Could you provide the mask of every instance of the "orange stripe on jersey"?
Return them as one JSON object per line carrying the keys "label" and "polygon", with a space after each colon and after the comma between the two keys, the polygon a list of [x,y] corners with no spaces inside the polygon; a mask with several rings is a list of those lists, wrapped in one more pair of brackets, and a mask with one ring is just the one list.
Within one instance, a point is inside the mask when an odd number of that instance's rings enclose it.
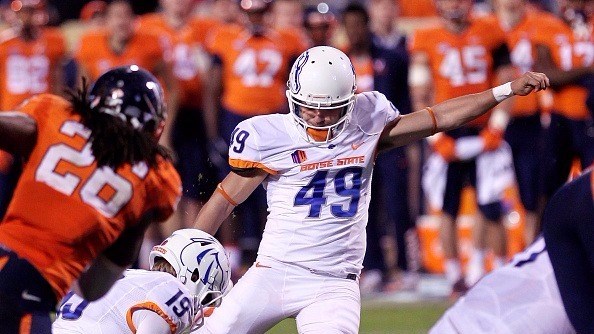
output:
{"label": "orange stripe on jersey", "polygon": [[2,270],[8,261],[10,256],[6,255],[1,258],[0,259],[0,270]]}
{"label": "orange stripe on jersey", "polygon": [[32,314],[25,314],[21,319],[19,327],[19,334],[31,334],[32,320]]}
{"label": "orange stripe on jersey", "polygon": [[274,175],[278,173],[277,171],[271,169],[260,163],[256,162],[247,161],[238,159],[229,159],[229,163],[232,167],[240,169],[245,169],[256,168],[261,169],[265,171],[270,174]]}
{"label": "orange stripe on jersey", "polygon": [[591,175],[591,186],[593,197],[593,201],[594,199],[594,172],[592,172]]}
{"label": "orange stripe on jersey", "polygon": [[135,305],[129,308],[126,315],[126,321],[130,330],[134,333],[136,333],[136,328],[134,324],[132,319],[133,313],[139,310],[148,310],[156,313],[164,319],[170,327],[171,333],[175,333],[178,327],[173,321],[158,305],[153,302],[144,302]]}

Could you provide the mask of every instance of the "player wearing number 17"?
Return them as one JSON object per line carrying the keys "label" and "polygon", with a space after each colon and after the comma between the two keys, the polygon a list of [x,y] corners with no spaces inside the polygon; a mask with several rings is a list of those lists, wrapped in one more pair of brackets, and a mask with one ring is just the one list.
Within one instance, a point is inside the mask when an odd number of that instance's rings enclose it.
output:
{"label": "player wearing number 17", "polygon": [[220,308],[215,310],[199,333],[263,333],[285,318],[295,317],[299,333],[358,333],[360,318],[360,295],[358,281],[364,255],[372,170],[376,151],[400,146],[444,130],[453,129],[483,114],[503,100],[514,95],[524,95],[549,87],[548,77],[540,73],[528,72],[512,82],[478,93],[455,98],[404,116],[379,92],[355,93],[355,75],[349,58],[338,49],[322,46],[307,50],[294,62],[290,75],[287,94],[291,113],[256,116],[238,124],[229,149],[231,170],[198,215],[195,226],[213,235],[233,209],[261,184],[267,189],[268,218],[256,262],[239,281],[226,297]]}
{"label": "player wearing number 17", "polygon": [[172,214],[181,193],[180,181],[164,149],[157,144],[166,117],[162,90],[155,77],[137,66],[114,68],[98,78],[87,95],[86,88],[72,95],[71,102],[57,96],[46,94],[36,96],[25,102],[17,111],[0,113],[0,148],[21,156],[27,161],[4,220],[0,225],[0,320],[2,333],[50,333],[50,313],[70,287],[87,300],[94,300],[103,295],[128,266],[134,262],[145,230],[152,222],[164,221]]}

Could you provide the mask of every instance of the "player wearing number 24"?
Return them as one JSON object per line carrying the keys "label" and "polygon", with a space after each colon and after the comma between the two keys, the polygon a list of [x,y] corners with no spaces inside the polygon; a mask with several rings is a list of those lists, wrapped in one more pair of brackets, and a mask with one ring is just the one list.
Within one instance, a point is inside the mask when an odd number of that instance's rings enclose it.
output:
{"label": "player wearing number 24", "polygon": [[121,275],[124,269],[135,261],[145,229],[153,222],[164,221],[173,213],[181,192],[180,180],[165,151],[157,142],[166,118],[162,90],[155,77],[136,65],[112,69],[99,77],[87,93],[86,87],[72,94],[70,102],[58,96],[46,94],[36,96],[23,103],[16,112],[0,112],[0,147],[22,157],[25,161],[24,169],[4,220],[0,225],[0,320],[3,333],[51,333],[50,315],[59,299],[71,288],[88,300],[94,300],[102,296]]}
{"label": "player wearing number 24", "polygon": [[299,333],[358,333],[360,314],[360,296],[358,281],[364,255],[372,169],[376,151],[403,145],[441,131],[455,128],[483,114],[503,100],[514,95],[524,95],[549,87],[548,78],[542,73],[527,72],[517,79],[495,88],[445,101],[423,110],[403,115],[379,92],[355,93],[355,75],[349,58],[339,50],[323,46],[306,50],[293,64],[288,85],[287,95],[291,112],[287,114],[275,114],[253,117],[238,124],[230,144],[229,159],[232,170],[222,182],[198,215],[195,226],[213,235],[233,209],[261,184],[267,189],[268,217],[256,264],[247,271],[198,333],[263,333],[285,318],[295,317]]}

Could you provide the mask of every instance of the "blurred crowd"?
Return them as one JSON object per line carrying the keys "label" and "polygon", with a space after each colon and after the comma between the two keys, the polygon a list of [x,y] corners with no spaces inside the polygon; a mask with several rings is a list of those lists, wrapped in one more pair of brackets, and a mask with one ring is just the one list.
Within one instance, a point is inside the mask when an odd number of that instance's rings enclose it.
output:
{"label": "blurred crowd", "polygon": [[[539,230],[538,221],[545,200],[568,178],[571,168],[588,167],[594,158],[591,97],[594,50],[591,21],[594,0],[483,0],[370,0],[366,1],[224,0],[160,0],[158,11],[138,16],[128,0],[86,2],[78,20],[62,22],[45,0],[16,0],[0,2],[3,30],[0,34],[0,111],[11,111],[32,95],[49,92],[63,94],[64,90],[93,80],[113,66],[136,64],[150,71],[161,80],[166,91],[169,118],[161,142],[173,152],[183,186],[183,195],[174,217],[168,223],[147,233],[144,249],[149,249],[177,229],[192,227],[196,214],[229,169],[227,152],[236,124],[255,115],[289,111],[285,93],[290,66],[300,53],[314,45],[333,45],[350,56],[357,76],[357,92],[380,90],[404,115],[458,95],[478,92],[530,70],[546,72],[555,90],[532,98],[514,100],[491,114],[490,118],[453,132],[433,136],[430,140],[378,155],[373,176],[374,197],[370,205],[367,252],[361,287],[370,291],[391,291],[414,288],[417,274],[425,269],[416,222],[429,217],[439,224],[438,252],[443,259],[443,270],[455,291],[464,291],[489,269],[501,266],[509,256],[505,220],[513,211],[523,219],[523,245],[530,244]],[[217,236],[230,253],[235,279],[254,261],[267,212],[263,188],[237,207],[231,220],[222,226]],[[4,212],[19,174],[21,162],[0,151],[0,217]],[[465,204],[476,207],[472,212],[472,242],[467,266],[462,265],[456,222]],[[516,193],[520,208],[506,204],[503,192]],[[475,189],[476,196],[464,196],[464,189]],[[492,259],[489,266],[484,265],[488,256]]]}

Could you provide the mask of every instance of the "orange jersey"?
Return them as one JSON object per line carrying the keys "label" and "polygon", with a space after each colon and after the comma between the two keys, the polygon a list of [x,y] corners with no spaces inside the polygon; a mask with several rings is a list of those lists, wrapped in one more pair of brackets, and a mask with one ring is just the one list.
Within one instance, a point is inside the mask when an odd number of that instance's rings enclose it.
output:
{"label": "orange jersey", "polygon": [[[433,77],[435,101],[437,103],[459,96],[483,91],[489,89],[494,81],[495,74],[493,70],[494,62],[492,53],[506,43],[505,34],[501,29],[496,21],[489,19],[473,19],[465,31],[460,34],[454,34],[442,26],[417,30],[411,40],[410,49],[412,53],[421,52],[428,56],[430,69]],[[470,123],[470,125],[479,126],[486,124],[489,114],[487,114]]]}
{"label": "orange jersey", "polygon": [[371,57],[359,57],[350,56],[356,75],[356,79],[357,93],[366,92],[374,90],[374,72],[373,65]]}
{"label": "orange jersey", "polygon": [[23,170],[4,220],[0,225],[0,244],[5,245],[32,264],[52,286],[59,299],[65,294],[74,280],[78,277],[85,267],[119,236],[124,229],[137,223],[142,216],[149,211],[156,210],[158,220],[164,220],[172,214],[181,193],[181,182],[172,164],[164,159],[159,159],[157,166],[153,168],[143,163],[123,166],[116,171],[108,167],[97,168],[88,140],[90,131],[79,123],[79,116],[73,113],[71,104],[62,98],[52,95],[44,94],[31,98],[20,110],[36,120],[38,133],[36,144]]}
{"label": "orange jersey", "polygon": [[240,115],[249,116],[272,113],[283,109],[287,103],[285,95],[287,81],[291,63],[306,47],[303,41],[295,34],[284,31],[267,30],[266,34],[260,37],[254,36],[248,31],[237,25],[226,25],[216,30],[208,43],[209,52],[221,61],[223,72],[223,87],[222,106]]}
{"label": "orange jersey", "polygon": [[[580,67],[592,66],[594,62],[594,45],[592,36],[588,36],[580,37],[575,35],[570,27],[557,18],[555,21],[549,20],[547,25],[547,29],[538,29],[538,32],[534,38],[534,43],[548,48],[557,67],[563,70],[568,70]],[[584,119],[589,117],[589,112],[585,103],[588,92],[586,88],[574,84],[572,85],[566,85],[553,91],[553,99],[554,103],[552,111],[572,119]]]}
{"label": "orange jersey", "polygon": [[92,82],[108,70],[114,67],[134,64],[154,73],[158,65],[170,58],[170,42],[167,38],[152,31],[148,31],[136,30],[132,37],[121,54],[114,52],[109,44],[107,31],[90,32],[82,36],[80,41],[79,47],[75,54],[75,58],[80,65],[84,67]]}
{"label": "orange jersey", "polygon": [[[539,29],[547,29],[549,20],[556,20],[552,15],[542,11],[537,11],[533,12],[528,12],[520,22],[515,26],[509,29],[503,28],[506,32],[507,40],[510,52],[510,59],[520,74],[533,70],[534,64],[536,57],[536,48],[533,42],[534,38],[537,34]],[[526,96],[518,96],[513,98],[511,113],[514,116],[527,116],[535,114],[539,109],[538,94],[531,94]]]}
{"label": "orange jersey", "polygon": [[180,105],[201,108],[202,104],[203,76],[207,71],[209,62],[205,47],[206,37],[208,33],[220,24],[216,21],[202,18],[198,19],[192,19],[180,29],[176,29],[170,26],[166,21],[164,15],[154,13],[141,16],[139,19],[139,30],[152,30],[167,37],[172,42],[171,52],[172,70],[179,83]]}
{"label": "orange jersey", "polygon": [[45,29],[41,31],[41,35],[35,41],[26,41],[17,35],[10,29],[2,33],[0,45],[0,110],[12,110],[26,99],[36,94],[52,92],[54,79],[53,75],[66,53],[66,46],[62,35],[55,29]]}

